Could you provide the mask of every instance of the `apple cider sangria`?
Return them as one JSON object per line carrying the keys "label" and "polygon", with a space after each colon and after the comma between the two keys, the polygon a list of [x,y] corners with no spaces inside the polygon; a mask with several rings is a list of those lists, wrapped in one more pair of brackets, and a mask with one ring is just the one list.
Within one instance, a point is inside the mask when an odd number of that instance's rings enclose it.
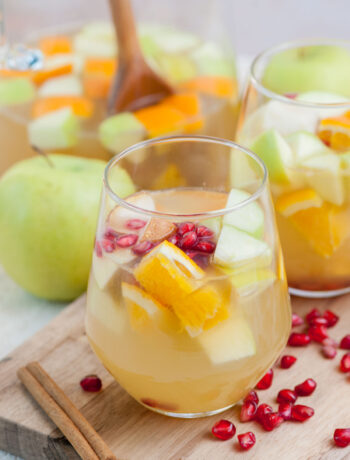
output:
{"label": "apple cider sangria", "polygon": [[[126,391],[140,403],[155,411],[177,417],[198,417],[220,412],[235,404],[252,388],[276,359],[285,346],[290,331],[291,315],[285,275],[263,163],[251,153],[230,142],[208,137],[171,137],[137,144],[112,160],[107,167],[87,298],[86,331],[92,348],[104,365]],[[128,156],[142,154],[143,164],[157,162],[158,148],[167,147],[186,180],[185,185],[173,188],[153,187],[153,182],[142,166],[128,170],[135,184],[135,193],[123,200],[113,190],[113,176],[118,166],[128,167]],[[251,169],[245,185],[238,188],[231,183],[232,172],[229,165],[234,155],[245,156]],[[194,174],[184,155],[195,145],[201,149],[203,167],[199,174]],[[213,146],[217,151],[213,157]]]}
{"label": "apple cider sangria", "polygon": [[268,169],[280,237],[285,259],[288,282],[292,293],[312,297],[322,297],[336,295],[350,291],[350,44],[334,42],[313,42],[304,43],[289,43],[268,51],[257,57],[252,66],[250,80],[246,90],[239,123],[238,140],[257,154],[265,163]]}

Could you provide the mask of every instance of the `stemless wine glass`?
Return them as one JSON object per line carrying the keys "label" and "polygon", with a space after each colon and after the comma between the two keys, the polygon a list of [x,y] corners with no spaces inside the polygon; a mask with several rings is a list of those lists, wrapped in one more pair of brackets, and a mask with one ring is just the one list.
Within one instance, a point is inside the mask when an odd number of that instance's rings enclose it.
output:
{"label": "stemless wine glass", "polygon": [[[175,137],[146,141],[129,148],[111,160],[106,168],[98,227],[87,299],[86,331],[92,348],[105,366],[125,390],[138,401],[152,410],[175,417],[199,417],[218,413],[235,404],[252,388],[276,359],[285,345],[290,331],[291,319],[290,304],[264,163],[251,152],[230,141],[207,137]],[[134,192],[124,199],[114,191],[116,186],[121,189],[127,170],[134,184]]]}
{"label": "stemless wine glass", "polygon": [[350,155],[350,90],[350,43],[331,41],[314,41],[288,43],[262,53],[252,64],[239,122],[238,141],[258,154],[265,162],[269,173],[279,232],[285,260],[288,283],[293,294],[309,297],[329,297],[350,291]]}

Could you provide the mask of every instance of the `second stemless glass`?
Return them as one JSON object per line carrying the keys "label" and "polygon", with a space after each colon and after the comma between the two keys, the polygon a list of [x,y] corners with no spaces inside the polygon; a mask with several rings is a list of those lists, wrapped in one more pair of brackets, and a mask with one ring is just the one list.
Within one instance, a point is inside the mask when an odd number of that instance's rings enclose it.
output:
{"label": "second stemless glass", "polygon": [[331,41],[314,41],[288,43],[262,53],[252,64],[249,83],[246,89],[239,122],[238,141],[258,154],[267,165],[286,268],[288,283],[293,294],[309,297],[329,297],[350,291],[350,151],[350,43]]}
{"label": "second stemless glass", "polygon": [[[110,161],[106,169],[98,228],[88,291],[86,329],[91,346],[104,365],[129,394],[142,404],[155,411],[175,417],[199,417],[221,412],[239,401],[257,382],[276,359],[285,345],[290,331],[291,317],[289,298],[264,165],[254,154],[229,141],[206,137],[174,137],[156,139],[135,145]],[[123,178],[120,167],[126,168],[135,185],[134,192],[124,200],[114,192],[116,180],[120,189]]]}

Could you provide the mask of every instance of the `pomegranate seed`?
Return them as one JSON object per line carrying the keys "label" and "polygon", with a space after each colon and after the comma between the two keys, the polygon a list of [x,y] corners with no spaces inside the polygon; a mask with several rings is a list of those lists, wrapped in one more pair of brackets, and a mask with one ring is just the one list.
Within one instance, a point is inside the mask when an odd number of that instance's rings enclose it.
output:
{"label": "pomegranate seed", "polygon": [[179,243],[179,246],[183,249],[189,249],[194,247],[197,242],[198,237],[195,231],[191,231],[186,233],[182,236],[182,237]]}
{"label": "pomegranate seed", "polygon": [[256,440],[255,436],[253,432],[248,432],[246,433],[245,433],[238,435],[238,440],[240,445],[243,450],[248,450],[252,447],[253,447],[256,441]]}
{"label": "pomegranate seed", "polygon": [[144,241],[135,245],[132,249],[132,250],[136,255],[141,256],[142,256],[148,253],[154,246],[154,244],[148,241]]}
{"label": "pomegranate seed", "polygon": [[244,399],[243,401],[244,403],[249,402],[255,402],[257,405],[259,402],[259,398],[257,394],[253,389],[252,391],[250,391]]}
{"label": "pomegranate seed", "polygon": [[345,373],[350,372],[350,353],[347,353],[341,358],[340,367],[341,372]]}
{"label": "pomegranate seed", "polygon": [[345,428],[343,429],[336,429],[334,432],[333,438],[335,443],[338,447],[347,447],[350,443],[350,428]]}
{"label": "pomegranate seed", "polygon": [[289,403],[294,404],[297,399],[297,395],[295,391],[288,389],[282,389],[284,390],[280,390],[277,396],[277,402],[280,403]]}
{"label": "pomegranate seed", "polygon": [[173,244],[176,245],[179,243],[180,239],[180,235],[176,234],[174,234],[168,238],[168,241]]}
{"label": "pomegranate seed", "polygon": [[350,336],[349,334],[345,336],[344,336],[341,341],[339,346],[340,346],[341,349],[350,350]]}
{"label": "pomegranate seed", "polygon": [[190,222],[185,222],[180,224],[179,223],[178,229],[177,231],[179,235],[183,236],[184,234],[192,231],[195,230],[195,224]]}
{"label": "pomegranate seed", "polygon": [[99,256],[99,258],[103,256],[102,248],[100,242],[96,241],[95,244],[95,251],[98,258]]}
{"label": "pomegranate seed", "polygon": [[214,424],[213,428],[212,426],[212,431],[213,435],[219,439],[223,440],[227,440],[232,438],[235,434],[236,433],[236,429],[234,425],[230,421],[223,419]]}
{"label": "pomegranate seed", "polygon": [[317,386],[317,384],[312,378],[308,378],[303,382],[295,387],[295,391],[298,396],[308,396],[312,394],[315,390]]}
{"label": "pomegranate seed", "polygon": [[280,362],[280,367],[284,369],[287,369],[291,367],[297,360],[297,358],[291,355],[283,355]]}
{"label": "pomegranate seed", "polygon": [[292,316],[292,327],[294,327],[302,325],[304,322],[304,321],[300,316],[295,313],[293,313]]}
{"label": "pomegranate seed", "polygon": [[196,248],[198,251],[210,254],[213,253],[216,247],[216,245],[214,242],[208,241],[199,241],[196,245],[195,249]]}
{"label": "pomegranate seed", "polygon": [[146,224],[147,222],[141,219],[131,219],[126,222],[126,227],[129,229],[137,230],[143,228]]}
{"label": "pomegranate seed", "polygon": [[320,317],[315,317],[317,318],[312,318],[310,322],[310,325],[315,326],[321,326],[328,327],[328,322],[326,318]]}
{"label": "pomegranate seed", "polygon": [[259,382],[257,383],[256,388],[260,390],[264,390],[269,388],[271,386],[273,378],[273,370],[271,369],[269,369],[267,373],[263,376]]}
{"label": "pomegranate seed", "polygon": [[338,343],[338,342],[333,339],[329,337],[328,337],[322,341],[322,344],[325,346],[330,346],[334,348],[337,348],[339,344]]}
{"label": "pomegranate seed", "polygon": [[198,236],[198,237],[202,238],[203,237],[212,237],[214,234],[214,232],[207,227],[202,225],[201,225],[197,227],[196,232]]}
{"label": "pomegranate seed", "polygon": [[101,244],[105,252],[110,253],[114,251],[116,247],[116,245],[115,241],[112,241],[108,239],[103,239],[101,242]]}
{"label": "pomegranate seed", "polygon": [[260,423],[262,419],[264,415],[265,415],[268,413],[272,413],[273,411],[272,407],[270,405],[263,403],[258,406],[256,414],[256,418]]}
{"label": "pomegranate seed", "polygon": [[316,342],[321,343],[324,339],[328,338],[328,334],[326,326],[318,325],[316,326],[311,326],[308,331],[308,333],[311,339]]}
{"label": "pomegranate seed", "polygon": [[101,380],[98,376],[93,374],[94,375],[89,375],[85,377],[80,381],[80,385],[84,391],[89,392],[97,392],[101,390],[102,386],[102,382]]}
{"label": "pomegranate seed", "polygon": [[327,327],[330,328],[334,326],[338,321],[340,317],[333,312],[329,310],[326,310],[323,315],[323,318],[327,320]]}
{"label": "pomegranate seed", "polygon": [[279,426],[284,422],[284,418],[280,415],[278,413],[272,412],[270,413],[264,414],[261,419],[261,421],[263,428],[267,431],[271,431]]}
{"label": "pomegranate seed", "polygon": [[120,235],[120,234],[112,229],[107,229],[105,233],[104,234],[104,238],[111,240],[111,241],[115,241]]}
{"label": "pomegranate seed", "polygon": [[310,324],[311,324],[311,320],[315,318],[320,317],[322,316],[319,310],[317,309],[312,309],[306,316],[306,321]]}
{"label": "pomegranate seed", "polygon": [[241,422],[245,422],[253,420],[255,416],[257,409],[257,405],[255,402],[249,401],[243,404],[241,408],[240,419]]}
{"label": "pomegranate seed", "polygon": [[292,411],[291,418],[296,421],[300,422],[304,422],[305,421],[314,415],[314,410],[310,407],[303,405],[296,405],[292,407]]}
{"label": "pomegranate seed", "polygon": [[306,346],[310,343],[311,339],[309,335],[304,333],[292,333],[289,338],[288,343],[288,345],[295,347],[301,347]]}
{"label": "pomegranate seed", "polygon": [[323,356],[328,359],[334,359],[337,354],[337,350],[333,346],[325,345],[327,346],[323,346],[321,351],[322,351]]}
{"label": "pomegranate seed", "polygon": [[117,246],[121,248],[126,248],[130,247],[134,245],[138,239],[138,236],[135,234],[127,234],[119,237],[116,242]]}
{"label": "pomegranate seed", "polygon": [[187,250],[186,253],[193,261],[203,269],[205,269],[209,264],[209,259],[207,255],[202,253],[200,253],[194,250]]}
{"label": "pomegranate seed", "polygon": [[280,416],[282,416],[285,421],[290,420],[291,418],[291,416],[293,404],[286,402],[281,402],[279,405],[278,412]]}

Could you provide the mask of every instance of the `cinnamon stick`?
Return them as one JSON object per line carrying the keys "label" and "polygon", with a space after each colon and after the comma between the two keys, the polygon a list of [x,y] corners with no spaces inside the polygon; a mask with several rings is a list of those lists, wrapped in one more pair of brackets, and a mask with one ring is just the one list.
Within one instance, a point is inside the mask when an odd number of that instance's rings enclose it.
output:
{"label": "cinnamon stick", "polygon": [[22,382],[37,402],[70,442],[82,459],[87,460],[116,460],[116,457],[106,444],[72,402],[65,394],[62,390],[37,362],[32,362],[25,367],[18,370],[18,376]]}

